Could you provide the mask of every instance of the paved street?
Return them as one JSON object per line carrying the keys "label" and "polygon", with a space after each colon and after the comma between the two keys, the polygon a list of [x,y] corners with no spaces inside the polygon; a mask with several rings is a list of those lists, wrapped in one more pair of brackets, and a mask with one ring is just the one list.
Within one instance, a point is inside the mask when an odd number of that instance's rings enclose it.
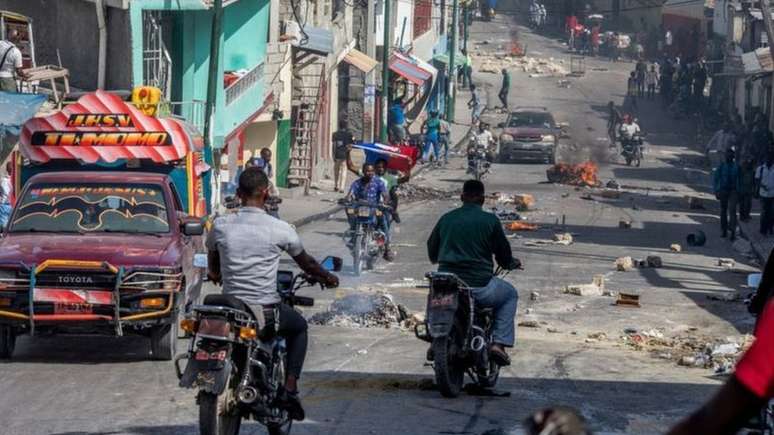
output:
{"label": "paved street", "polygon": [[[750,259],[736,254],[728,241],[719,238],[714,202],[704,210],[689,210],[685,195],[707,196],[707,174],[698,163],[702,155],[692,150],[694,133],[690,123],[671,120],[657,102],[642,102],[637,113],[649,144],[642,168],[625,167],[608,151],[605,108],[608,101],[622,102],[630,64],[588,59],[584,78],[570,78],[570,88],[558,87],[556,77],[533,78],[514,70],[510,106],[545,105],[559,121],[569,123],[569,138],[563,140],[559,160],[577,162],[592,158],[600,164],[600,179],[630,186],[619,198],[582,197],[584,193],[571,186],[547,184],[544,164],[496,164],[486,183],[488,191],[530,193],[537,199],[536,209],[523,214],[541,229],[511,238],[515,254],[524,262],[525,270],[508,275],[520,292],[519,319],[537,320],[539,328],[520,328],[511,366],[502,372],[498,388],[512,394],[507,399],[463,396],[455,400],[443,399],[432,388],[432,369],[423,365],[427,345],[401,329],[358,329],[312,326],[308,359],[301,385],[308,419],[294,428],[293,434],[518,434],[522,419],[541,407],[563,404],[578,408],[599,433],[660,433],[708,398],[724,379],[708,369],[679,367],[676,362],[625,346],[620,339],[627,328],[660,330],[667,337],[690,334],[712,337],[737,336],[750,331],[752,323],[742,303],[708,299],[742,290],[747,275],[726,271],[717,266],[718,257],[736,258],[738,268],[752,270]],[[97,337],[21,338],[13,361],[0,365],[0,434],[198,434],[194,393],[179,389],[171,364],[147,361],[147,340]],[[343,213],[303,226],[300,232],[306,246],[314,256],[337,255],[346,259],[340,289],[324,292],[305,290],[319,301],[306,315],[325,309],[334,298],[353,292],[386,291],[411,311],[423,311],[426,291],[414,286],[430,268],[424,244],[437,218],[459,203],[441,199],[405,204],[394,237],[398,253],[396,261],[356,278],[351,273],[351,258],[340,236],[346,225]],[[607,290],[640,293],[642,308],[617,308],[612,297],[580,297],[561,293],[565,285],[590,283],[594,274],[605,274]],[[425,171],[412,182],[451,191],[459,189],[465,178],[463,158],[456,157],[443,169]],[[493,23],[474,23],[471,42],[488,41],[480,50],[495,50],[509,41],[509,18],[500,17]],[[519,28],[529,56],[570,60],[558,42]],[[614,259],[626,255],[639,258],[657,254],[663,258],[664,268],[615,272]],[[563,222],[576,241],[570,246],[529,243],[535,240],[550,240]],[[480,73],[474,79],[487,88],[490,108],[495,102],[500,75]],[[686,247],[685,236],[699,228],[706,232],[709,242],[701,248]],[[242,432],[263,434],[261,426],[251,422]],[[457,108],[462,111],[469,94],[461,91]],[[683,253],[669,252],[671,243],[683,244]],[[632,229],[619,229],[620,220],[632,220]],[[504,115],[486,114],[495,125]]]}

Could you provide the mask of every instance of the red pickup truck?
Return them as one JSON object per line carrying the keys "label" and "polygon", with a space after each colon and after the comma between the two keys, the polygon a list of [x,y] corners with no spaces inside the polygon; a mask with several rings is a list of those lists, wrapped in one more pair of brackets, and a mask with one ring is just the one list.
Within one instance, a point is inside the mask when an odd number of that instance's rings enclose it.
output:
{"label": "red pickup truck", "polygon": [[198,298],[202,283],[201,269],[194,268],[194,254],[203,252],[202,237],[204,229],[201,219],[188,216],[170,174],[146,172],[119,172],[68,171],[41,173],[30,178],[18,197],[11,218],[0,242],[0,358],[11,358],[17,335],[41,333],[107,333],[119,336],[130,333],[146,335],[150,338],[153,359],[168,360],[174,358],[178,331],[178,315]]}

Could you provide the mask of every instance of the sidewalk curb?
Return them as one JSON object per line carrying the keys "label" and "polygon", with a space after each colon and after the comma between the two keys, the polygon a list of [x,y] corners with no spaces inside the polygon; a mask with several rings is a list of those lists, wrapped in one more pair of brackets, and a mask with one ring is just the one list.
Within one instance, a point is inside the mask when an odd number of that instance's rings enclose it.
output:
{"label": "sidewalk curb", "polygon": [[762,248],[746,234],[744,227],[740,225],[739,230],[741,236],[750,243],[753,252],[758,260],[758,261],[762,268],[765,264],[769,253],[762,253]]}

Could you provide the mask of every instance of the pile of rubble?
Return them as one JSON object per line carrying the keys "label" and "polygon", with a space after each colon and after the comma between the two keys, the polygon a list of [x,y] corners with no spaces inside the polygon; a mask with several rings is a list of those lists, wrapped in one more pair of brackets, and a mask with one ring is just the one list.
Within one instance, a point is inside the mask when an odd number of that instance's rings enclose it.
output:
{"label": "pile of rubble", "polygon": [[557,163],[546,171],[547,178],[549,182],[554,183],[565,184],[579,186],[597,187],[601,184],[598,178],[598,169],[597,165],[590,161],[583,163],[577,164]]}
{"label": "pile of rubble", "polygon": [[419,185],[410,183],[400,185],[397,189],[397,194],[400,199],[406,201],[442,200],[449,199],[457,199],[462,191],[448,191]]}
{"label": "pile of rubble", "polygon": [[364,294],[360,293],[348,295],[342,298],[336,299],[326,311],[315,314],[309,320],[310,324],[355,328],[371,328],[375,327],[386,328],[397,327],[409,317],[405,307],[394,302],[392,296],[383,292]]}
{"label": "pile of rubble", "polygon": [[673,361],[682,366],[710,369],[719,374],[731,372],[739,358],[752,343],[753,339],[752,335],[746,335],[721,339],[689,335],[682,335],[671,338],[667,338],[663,332],[655,329],[640,332],[629,328],[621,338],[622,342],[635,350],[648,351],[656,357]]}
{"label": "pile of rubble", "polygon": [[502,69],[510,69],[514,68],[519,69],[528,74],[531,78],[546,77],[564,77],[569,75],[569,71],[564,65],[564,60],[557,60],[553,58],[536,58],[528,56],[519,57],[520,52],[517,50],[510,55],[498,54],[481,54],[477,56],[478,70],[485,73],[500,73]]}

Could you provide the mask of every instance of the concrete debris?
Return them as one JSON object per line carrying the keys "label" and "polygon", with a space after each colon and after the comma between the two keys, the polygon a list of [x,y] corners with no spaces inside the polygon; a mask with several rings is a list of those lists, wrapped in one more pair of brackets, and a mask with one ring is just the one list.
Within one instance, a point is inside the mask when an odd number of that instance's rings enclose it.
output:
{"label": "concrete debris", "polygon": [[561,80],[557,81],[557,86],[561,88],[570,88],[571,86],[571,82],[568,80]]}
{"label": "concrete debris", "polygon": [[621,306],[635,307],[639,308],[641,306],[639,301],[640,297],[639,295],[635,294],[619,293],[618,298],[616,301],[616,305]]}
{"label": "concrete debris", "polygon": [[627,272],[634,269],[635,267],[634,261],[631,257],[627,256],[625,257],[621,257],[616,260],[615,264],[617,271]]}
{"label": "concrete debris", "polygon": [[410,330],[414,330],[415,326],[425,324],[425,313],[421,312],[414,313],[406,319],[404,321],[402,325],[405,329]]}
{"label": "concrete debris", "polygon": [[558,61],[552,58],[538,58],[527,56],[521,56],[524,51],[512,51],[509,55],[501,54],[480,53],[476,55],[476,60],[479,65],[477,69],[481,72],[497,74],[504,68],[517,68],[526,73],[531,77],[566,77],[570,72],[562,65],[564,61]]}
{"label": "concrete debris", "polygon": [[733,269],[735,266],[735,260],[728,258],[719,258],[717,264],[720,268],[721,267],[728,269]]}
{"label": "concrete debris", "polygon": [[383,292],[377,292],[368,294],[359,293],[347,295],[334,301],[327,311],[317,313],[310,318],[309,323],[322,325],[357,328],[367,328],[374,327],[389,328],[397,326],[408,317],[405,308],[395,303],[391,295]]}
{"label": "concrete debris", "polygon": [[610,297],[616,297],[617,295],[617,293],[615,291],[607,290],[603,292],[603,296]]}
{"label": "concrete debris", "polygon": [[621,338],[625,344],[637,350],[649,351],[654,357],[671,360],[682,366],[687,367],[711,369],[718,374],[728,373],[732,371],[737,361],[752,342],[753,338],[749,335],[727,338],[723,340],[709,337],[702,337],[693,335],[679,336],[668,338],[660,330],[651,330],[641,333],[627,330]]}
{"label": "concrete debris", "polygon": [[599,340],[599,341],[607,339],[607,334],[604,332],[595,332],[587,335],[587,338],[595,340]]}
{"label": "concrete debris", "polygon": [[451,191],[442,190],[411,183],[406,183],[399,186],[396,191],[399,198],[405,201],[414,201],[435,200],[454,199],[459,197],[461,190]]}
{"label": "concrete debris", "polygon": [[540,326],[539,322],[535,320],[523,320],[518,323],[518,326],[522,327],[531,328],[539,328]]}
{"label": "concrete debris", "polygon": [[716,301],[727,302],[734,302],[742,300],[742,295],[735,291],[726,292],[719,294],[713,294],[707,295],[707,299]]}
{"label": "concrete debris", "polygon": [[535,311],[531,308],[528,308],[524,310],[526,315],[530,315]]}
{"label": "concrete debris", "polygon": [[682,246],[679,244],[671,244],[670,247],[670,251],[673,252],[678,253],[682,251]]}
{"label": "concrete debris", "polygon": [[629,220],[623,220],[619,221],[619,228],[622,229],[631,229],[632,225],[632,222]]}
{"label": "concrete debris", "polygon": [[560,330],[556,328],[550,327],[551,328],[547,328],[547,332],[552,333],[560,333]]}
{"label": "concrete debris", "polygon": [[661,268],[663,265],[661,257],[657,256],[647,256],[646,261],[647,267],[654,268]]}
{"label": "concrete debris", "polygon": [[601,192],[601,196],[608,199],[619,199],[622,193],[618,190],[609,189],[605,189]]}
{"label": "concrete debris", "polygon": [[364,349],[362,349],[357,351],[357,354],[361,355],[365,355],[368,354],[368,350]]}
{"label": "concrete debris", "polygon": [[605,291],[604,284],[604,275],[595,275],[591,284],[568,285],[564,288],[564,293],[580,296],[603,296]]}
{"label": "concrete debris", "polygon": [[557,244],[564,245],[566,246],[572,244],[574,241],[572,234],[568,233],[563,233],[561,234],[555,234],[554,237],[554,242]]}
{"label": "concrete debris", "polygon": [[540,293],[535,291],[532,291],[530,295],[530,300],[533,301],[538,301],[540,297]]}
{"label": "concrete debris", "polygon": [[[619,183],[615,180],[613,179],[607,182],[605,186],[609,189],[611,189],[618,190],[620,187]],[[608,140],[609,139],[605,137],[604,140]]]}

